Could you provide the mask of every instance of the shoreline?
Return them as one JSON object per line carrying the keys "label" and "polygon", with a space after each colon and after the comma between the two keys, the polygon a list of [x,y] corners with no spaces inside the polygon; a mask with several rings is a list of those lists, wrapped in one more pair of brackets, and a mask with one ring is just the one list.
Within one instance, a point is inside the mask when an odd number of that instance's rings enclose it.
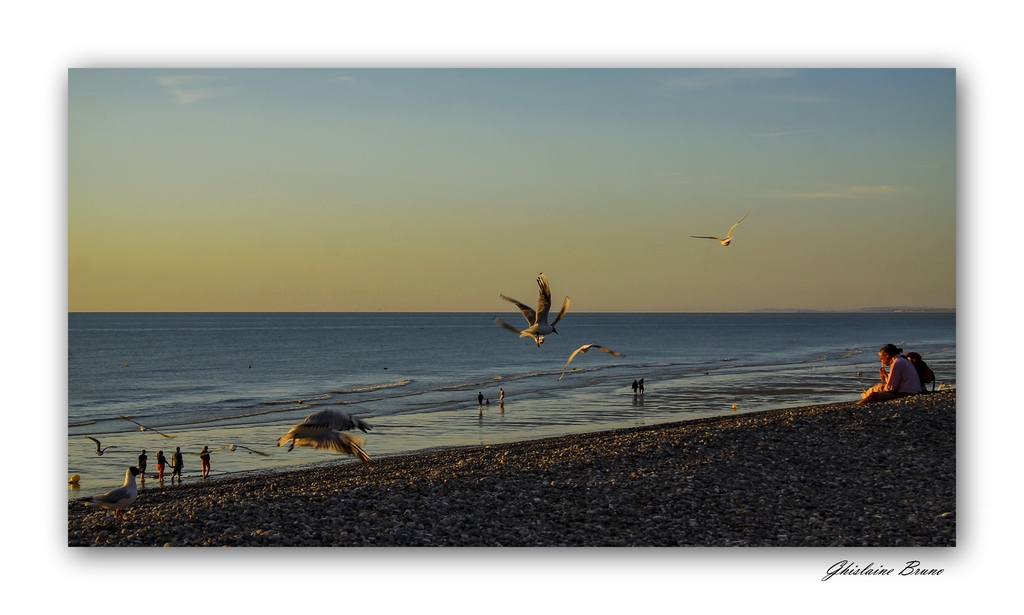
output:
{"label": "shoreline", "polygon": [[761,411],[500,444],[470,446],[372,458],[368,465],[331,459],[300,470],[247,472],[167,488],[142,490],[123,522],[113,522],[111,512],[68,501],[68,546],[956,546],[956,389],[860,406],[853,402]]}

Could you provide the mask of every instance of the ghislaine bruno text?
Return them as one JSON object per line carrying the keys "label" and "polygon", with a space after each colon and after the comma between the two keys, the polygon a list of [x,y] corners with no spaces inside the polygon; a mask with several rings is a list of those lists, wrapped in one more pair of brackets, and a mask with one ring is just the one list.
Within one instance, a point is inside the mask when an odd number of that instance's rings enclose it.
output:
{"label": "ghislaine bruno text", "polygon": [[903,568],[898,571],[894,568],[886,568],[882,566],[876,566],[873,562],[862,567],[851,561],[841,560],[830,567],[821,581],[827,581],[835,576],[940,576],[945,569],[928,568],[922,567],[920,561],[916,560],[907,561]]}

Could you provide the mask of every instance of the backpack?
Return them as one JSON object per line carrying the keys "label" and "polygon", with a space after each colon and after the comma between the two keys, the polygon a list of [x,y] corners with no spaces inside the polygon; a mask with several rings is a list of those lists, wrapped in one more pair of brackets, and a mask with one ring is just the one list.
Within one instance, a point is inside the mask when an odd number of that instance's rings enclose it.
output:
{"label": "backpack", "polygon": [[935,388],[935,374],[923,359],[919,353],[913,352],[904,355],[914,366],[916,370],[923,389],[927,389],[926,385],[930,383],[934,392]]}

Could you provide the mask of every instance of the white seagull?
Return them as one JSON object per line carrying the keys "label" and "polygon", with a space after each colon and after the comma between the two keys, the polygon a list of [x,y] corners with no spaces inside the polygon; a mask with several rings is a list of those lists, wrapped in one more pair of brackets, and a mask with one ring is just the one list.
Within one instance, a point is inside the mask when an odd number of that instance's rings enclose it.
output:
{"label": "white seagull", "polygon": [[532,337],[539,347],[544,341],[544,336],[553,333],[557,333],[555,326],[567,311],[571,301],[567,296],[560,311],[552,323],[548,324],[548,318],[551,305],[551,294],[549,285],[545,276],[542,272],[537,279],[539,290],[538,306],[536,311],[529,306],[519,301],[501,294],[500,297],[514,304],[521,310],[529,325],[526,329],[518,329],[504,322],[499,318],[494,318],[497,324],[510,331],[518,333],[520,337]]}
{"label": "white seagull", "polygon": [[92,440],[96,445],[96,455],[101,456],[110,448],[115,448],[117,445],[112,445],[105,447],[101,448],[101,444],[99,440],[91,436],[88,436],[88,439]]}
{"label": "white seagull", "polygon": [[166,438],[174,438],[174,436],[169,435],[165,434],[141,424],[129,417],[128,416],[120,415],[120,418],[133,423],[139,426],[140,431],[151,431],[160,435]]}
{"label": "white seagull", "polygon": [[357,428],[365,432],[371,431],[372,427],[360,419],[338,410],[326,409],[311,414],[301,423],[291,428],[278,442],[279,447],[290,440],[289,452],[296,446],[307,446],[316,449],[328,449],[339,453],[356,455],[365,463],[371,458],[361,449],[362,439],[343,432]]}
{"label": "white seagull", "polygon": [[731,243],[732,239],[732,234],[735,229],[738,225],[741,222],[750,214],[748,213],[736,223],[731,227],[725,238],[722,238],[710,236],[690,236],[696,238],[705,238],[717,240],[721,243],[723,247],[727,246]]}
{"label": "white seagull", "polygon": [[558,380],[561,380],[565,373],[569,365],[576,355],[581,352],[586,353],[592,348],[596,348],[615,356],[620,357],[626,356],[620,353],[596,344],[586,344],[574,351],[570,356]]}
{"label": "white seagull", "polygon": [[123,510],[128,507],[136,500],[138,492],[135,476],[141,473],[139,467],[131,466],[126,471],[124,483],[122,487],[113,490],[105,494],[89,497],[80,498],[79,500],[87,505],[94,505],[114,510],[115,519],[124,519]]}

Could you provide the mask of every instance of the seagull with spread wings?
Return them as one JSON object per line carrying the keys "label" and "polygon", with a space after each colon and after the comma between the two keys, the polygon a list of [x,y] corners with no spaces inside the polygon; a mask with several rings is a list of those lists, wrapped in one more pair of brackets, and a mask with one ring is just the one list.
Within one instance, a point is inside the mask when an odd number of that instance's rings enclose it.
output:
{"label": "seagull with spread wings", "polygon": [[740,220],[731,227],[725,238],[721,238],[712,236],[690,236],[696,238],[702,238],[713,239],[719,241],[723,247],[728,246],[731,242],[733,238],[732,234],[735,229],[749,214],[744,215]]}
{"label": "seagull with spread wings", "polygon": [[166,438],[174,438],[174,436],[168,435],[160,432],[154,429],[148,427],[134,420],[128,416],[120,415],[120,419],[121,418],[127,421],[135,424],[139,426],[139,431],[151,431],[162,436]]}
{"label": "seagull with spread wings", "polygon": [[567,370],[569,365],[575,357],[579,352],[586,353],[592,348],[596,348],[614,356],[621,357],[626,356],[621,353],[596,344],[586,344],[575,350],[570,356],[558,380],[561,380]]}
{"label": "seagull with spread wings", "polygon": [[370,425],[358,418],[334,409],[325,409],[311,414],[299,424],[291,428],[278,442],[279,448],[291,439],[290,452],[296,445],[310,447],[316,449],[326,449],[339,453],[357,455],[364,463],[369,461],[370,457],[361,447],[362,439],[345,433],[346,431],[358,428],[365,433],[373,429]]}
{"label": "seagull with spread wings", "polygon": [[495,321],[498,325],[523,337],[532,337],[539,348],[544,341],[544,337],[552,333],[558,333],[555,327],[568,310],[570,303],[570,298],[566,297],[560,311],[552,323],[548,324],[548,318],[551,306],[551,290],[545,275],[541,273],[537,279],[539,290],[538,305],[536,311],[529,306],[515,299],[499,294],[501,298],[514,304],[520,309],[528,324],[527,329],[518,329],[504,322],[496,316]]}
{"label": "seagull with spread wings", "polygon": [[101,444],[99,440],[91,436],[86,436],[96,444],[96,455],[101,456],[110,448],[115,448],[117,445],[112,445],[105,447],[101,447]]}

